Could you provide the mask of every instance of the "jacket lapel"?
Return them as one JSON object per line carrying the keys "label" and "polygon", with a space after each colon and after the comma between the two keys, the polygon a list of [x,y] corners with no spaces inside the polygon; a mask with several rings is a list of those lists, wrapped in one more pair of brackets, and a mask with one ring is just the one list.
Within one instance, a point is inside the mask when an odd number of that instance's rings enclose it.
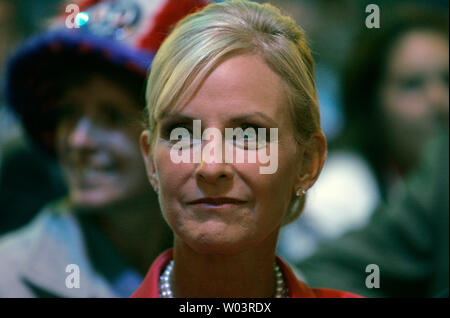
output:
{"label": "jacket lapel", "polygon": [[[49,297],[73,297],[77,298],[108,297],[117,297],[105,279],[96,273],[88,258],[83,238],[78,223],[65,205],[61,203],[50,207],[37,219],[32,233],[33,241],[28,257],[19,270],[23,280],[38,296]],[[66,286],[66,278],[73,273],[65,271],[69,264],[75,264],[79,267],[80,279],[79,289]]]}

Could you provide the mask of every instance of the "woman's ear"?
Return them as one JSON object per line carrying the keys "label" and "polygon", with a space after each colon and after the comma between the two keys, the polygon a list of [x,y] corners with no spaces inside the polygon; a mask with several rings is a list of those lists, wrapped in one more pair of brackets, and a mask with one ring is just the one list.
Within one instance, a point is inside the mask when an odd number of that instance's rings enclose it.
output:
{"label": "woman's ear", "polygon": [[150,138],[150,130],[144,130],[140,136],[140,143],[141,153],[143,158],[148,178],[154,190],[158,193],[159,188],[158,183],[158,177],[156,172],[156,168],[154,164],[152,154],[152,150]]}
{"label": "woman's ear", "polygon": [[319,176],[324,164],[327,154],[327,143],[324,135],[321,131],[314,134],[310,139],[308,143],[303,146],[302,152],[300,155],[302,156],[299,168],[295,191],[298,197],[301,192],[305,193],[309,188],[311,188]]}

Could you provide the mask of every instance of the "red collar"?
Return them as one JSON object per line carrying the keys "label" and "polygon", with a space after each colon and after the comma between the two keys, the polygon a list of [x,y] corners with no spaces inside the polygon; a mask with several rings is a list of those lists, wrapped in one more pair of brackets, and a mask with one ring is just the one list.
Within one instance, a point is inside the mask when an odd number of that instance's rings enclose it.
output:
{"label": "red collar", "polygon": [[[277,257],[277,261],[284,275],[290,294],[290,298],[359,298],[360,296],[350,293],[336,290],[321,288],[311,288],[299,280],[297,278],[293,272],[285,262],[281,258]],[[173,255],[173,249],[169,249],[158,256],[153,263],[139,288],[132,294],[131,298],[159,298],[158,284],[160,275],[161,273],[171,260]]]}

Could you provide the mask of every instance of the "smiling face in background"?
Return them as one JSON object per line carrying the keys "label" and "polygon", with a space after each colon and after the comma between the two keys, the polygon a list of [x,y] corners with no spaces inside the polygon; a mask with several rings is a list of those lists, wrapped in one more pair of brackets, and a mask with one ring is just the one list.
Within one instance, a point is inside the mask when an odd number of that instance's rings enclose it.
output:
{"label": "smiling face in background", "polygon": [[59,160],[68,185],[70,200],[76,207],[89,210],[96,209],[110,208],[116,204],[131,199],[148,191],[148,183],[145,172],[145,168],[140,155],[139,144],[140,127],[138,123],[140,116],[139,106],[134,98],[124,88],[112,81],[100,76],[93,76],[90,80],[66,90],[61,99],[60,103],[56,133],[57,139],[57,151]]}
{"label": "smiling face in background", "polygon": [[[208,75],[194,95],[184,104],[163,118],[158,124],[156,139],[150,156],[147,155],[146,139],[140,140],[149,171],[157,174],[157,185],[161,207],[165,218],[173,230],[176,237],[198,252],[226,254],[242,251],[266,240],[276,243],[277,235],[288,206],[295,191],[301,156],[301,151],[295,140],[294,131],[282,81],[257,55],[242,55],[229,58],[220,64]],[[278,128],[278,170],[272,174],[261,174],[259,167],[267,164],[254,163],[208,163],[184,163],[176,164],[171,161],[170,152],[174,143],[170,139],[170,132],[177,127],[192,128],[192,118],[201,120],[202,129],[213,127],[219,129],[224,134],[225,128],[250,127],[271,129]],[[224,147],[243,147],[238,141],[226,141]],[[246,153],[253,151],[269,151],[271,147],[269,142],[266,148],[254,150],[245,149]],[[223,198],[215,201],[210,198]],[[205,143],[214,141],[203,141],[203,148]]]}
{"label": "smiling face in background", "polygon": [[380,102],[386,117],[387,125],[393,146],[392,149],[404,163],[419,157],[424,145],[432,135],[433,130],[439,123],[448,129],[449,107],[449,58],[448,37],[433,31],[414,30],[404,34],[393,48],[387,63],[387,74],[381,90]]}

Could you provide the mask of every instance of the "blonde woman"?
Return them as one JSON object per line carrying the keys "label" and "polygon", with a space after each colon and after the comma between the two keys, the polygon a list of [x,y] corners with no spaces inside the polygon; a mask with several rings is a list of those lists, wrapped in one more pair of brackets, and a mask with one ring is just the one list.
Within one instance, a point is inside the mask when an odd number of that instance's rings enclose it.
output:
{"label": "blonde woman", "polygon": [[[163,44],[153,63],[147,86],[148,129],[141,134],[141,147],[150,182],[157,193],[164,218],[174,232],[174,246],[156,259],[134,297],[353,297],[357,295],[339,291],[310,288],[296,278],[292,270],[274,254],[280,227],[296,218],[301,212],[306,192],[318,178],[326,156],[326,141],[319,124],[319,110],[313,75],[313,61],[306,44],[304,35],[290,18],[283,16],[272,6],[243,1],[230,1],[208,6],[204,10],[181,21]],[[237,133],[231,138],[227,138],[227,128]]]}

